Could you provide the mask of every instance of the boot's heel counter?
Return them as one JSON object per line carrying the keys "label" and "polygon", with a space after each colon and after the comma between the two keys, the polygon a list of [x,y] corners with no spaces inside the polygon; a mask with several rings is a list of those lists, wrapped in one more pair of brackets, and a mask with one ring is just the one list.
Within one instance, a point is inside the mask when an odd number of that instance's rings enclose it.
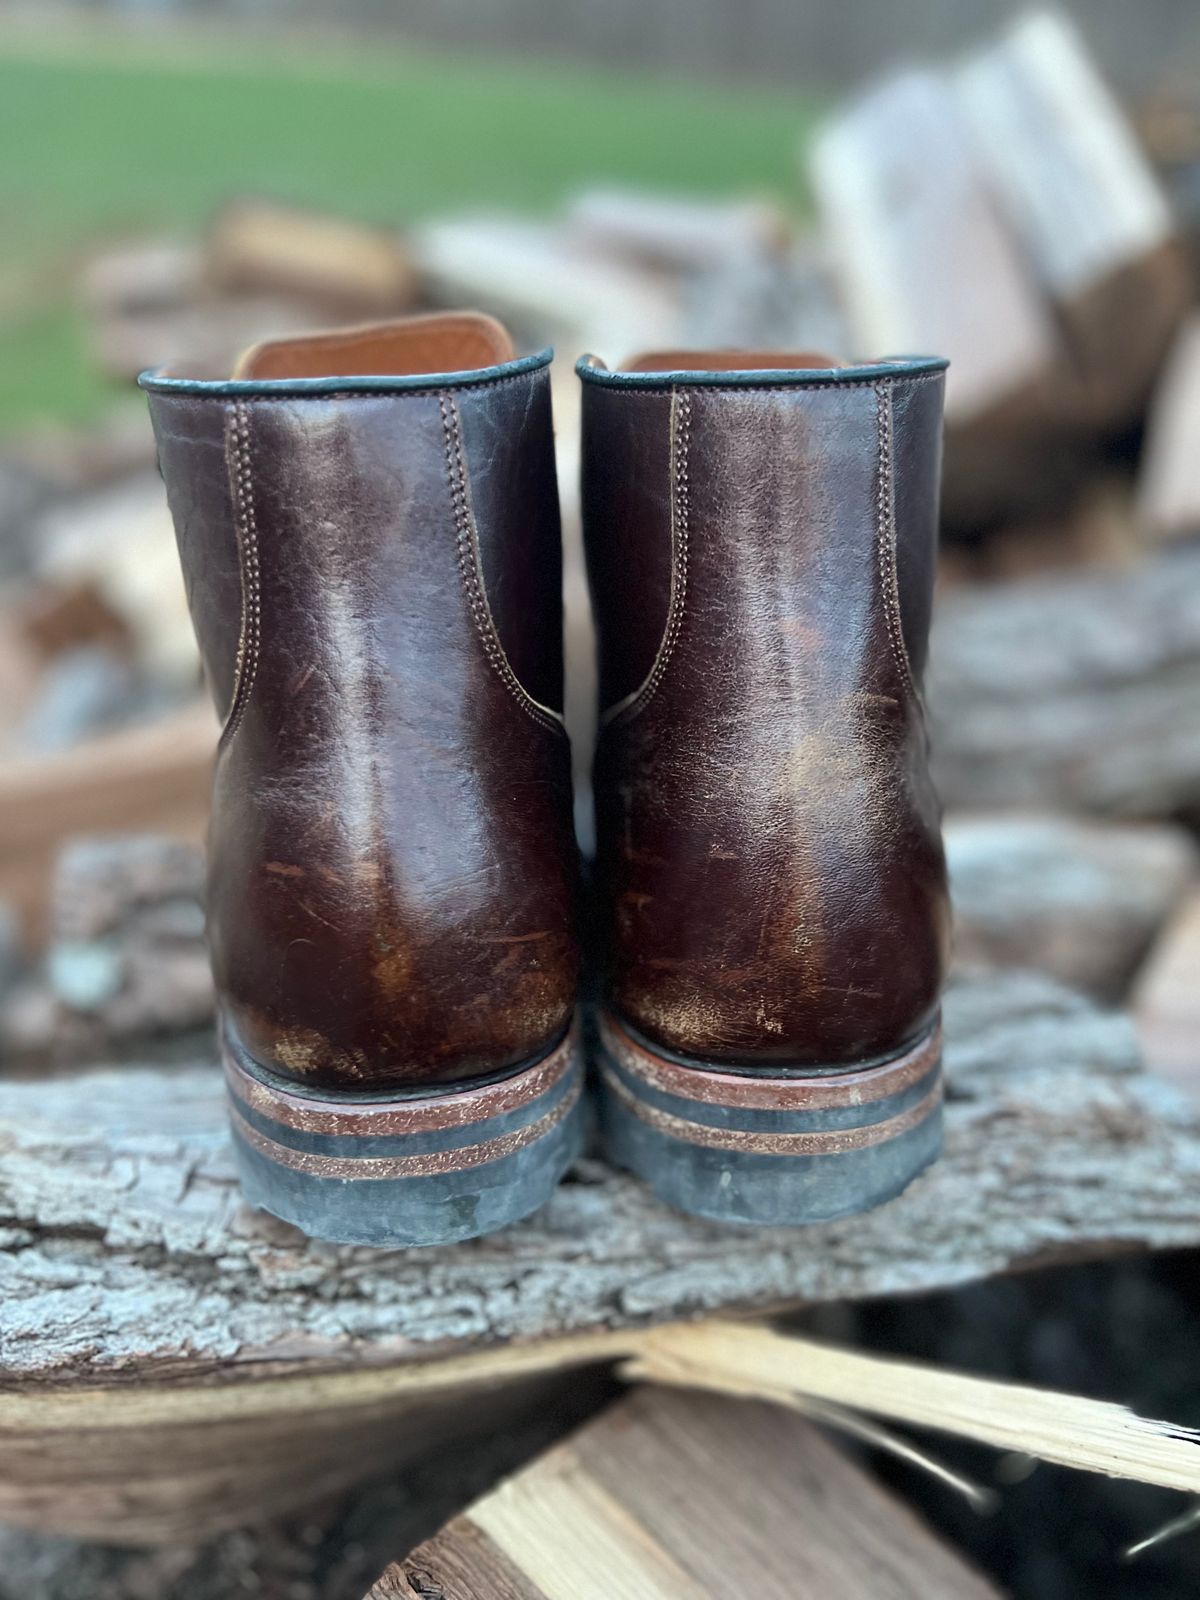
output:
{"label": "boot's heel counter", "polygon": [[945,372],[937,372],[909,380],[893,379],[889,385],[889,444],[894,561],[901,637],[915,683],[922,687],[927,660],[939,545]]}
{"label": "boot's heel counter", "polygon": [[[459,1080],[510,1068],[550,1046],[573,1010],[576,965],[569,748],[555,700],[562,667],[557,505],[534,507],[526,519],[503,497],[518,485],[546,485],[552,445],[544,371],[488,383],[348,395],[266,394],[232,404],[230,509],[240,528],[255,531],[249,640],[219,756],[210,829],[210,937],[219,992],[250,1053],[266,1067],[313,1085],[349,1087]],[[512,534],[514,570],[502,571],[502,550]]]}
{"label": "boot's heel counter", "polygon": [[563,592],[562,546],[549,375],[544,369],[521,382],[500,382],[488,388],[444,395],[441,401],[450,486],[454,507],[463,582],[485,653],[531,712],[547,714],[556,731],[562,732],[564,674],[562,624]]}
{"label": "boot's heel counter", "polygon": [[208,689],[223,723],[233,708],[245,640],[244,560],[238,525],[236,464],[231,461],[231,443],[237,442],[231,407],[222,398],[154,393],[147,395],[159,462],[174,526],[186,596]]}
{"label": "boot's heel counter", "polygon": [[[599,861],[615,1005],[645,1035],[670,1049],[733,1061],[834,1062],[899,1047],[930,1021],[941,982],[946,918],[938,814],[928,777],[919,692],[934,566],[941,372],[862,373],[812,382],[671,386],[669,411],[641,410],[619,392],[607,402],[657,430],[654,489],[608,491],[645,508],[637,535],[656,552],[648,603],[672,648],[650,696],[636,690],[602,733],[597,762]],[[619,593],[595,501],[588,524],[604,642],[642,602],[636,565]],[[687,551],[685,604],[663,608],[662,564],[669,559],[677,598],[683,548]]]}
{"label": "boot's heel counter", "polygon": [[584,383],[581,410],[581,497],[588,582],[597,637],[598,710],[602,727],[610,724],[619,708],[630,705],[651,676],[669,630],[673,600],[679,602],[680,585],[673,534],[672,491],[678,405],[671,391],[623,391]]}

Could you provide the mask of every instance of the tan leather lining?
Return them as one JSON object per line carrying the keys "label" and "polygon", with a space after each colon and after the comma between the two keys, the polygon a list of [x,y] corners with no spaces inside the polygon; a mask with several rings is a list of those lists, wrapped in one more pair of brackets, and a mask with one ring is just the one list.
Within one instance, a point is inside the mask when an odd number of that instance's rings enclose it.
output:
{"label": "tan leather lining", "polygon": [[631,358],[619,370],[634,372],[682,371],[728,371],[829,369],[844,367],[846,363],[816,352],[749,351],[732,349],[698,351],[676,350],[644,353]]}
{"label": "tan leather lining", "polygon": [[232,375],[235,379],[276,379],[374,376],[410,376],[429,373],[470,371],[512,360],[515,354],[512,338],[497,320],[475,311],[433,314],[351,328],[336,329],[303,336],[264,341],[252,347],[240,358]]}

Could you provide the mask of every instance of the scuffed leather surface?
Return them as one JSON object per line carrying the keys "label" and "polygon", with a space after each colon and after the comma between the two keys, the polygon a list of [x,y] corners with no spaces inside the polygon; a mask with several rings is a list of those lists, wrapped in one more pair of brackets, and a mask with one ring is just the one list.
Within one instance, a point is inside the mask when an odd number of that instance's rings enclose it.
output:
{"label": "scuffed leather surface", "polygon": [[[603,725],[596,754],[597,879],[610,1004],[651,1041],[686,1056],[764,1067],[841,1065],[894,1051],[921,1033],[936,1009],[946,956],[949,918],[937,801],[929,779],[924,715],[909,675],[903,639],[918,671],[924,655],[934,560],[941,378],[679,391],[674,403],[676,464],[672,489],[672,409],[629,392],[584,384],[585,522],[605,685],[610,697],[627,682],[628,637],[641,635],[640,611],[662,619],[676,505],[675,572],[683,600],[675,641],[656,687]],[[892,497],[898,517],[899,605],[889,579]],[[635,509],[637,524],[614,528],[612,516]]]}
{"label": "scuffed leather surface", "polygon": [[175,529],[190,614],[202,648],[203,666],[208,687],[222,720],[228,715],[232,701],[241,621],[241,561],[233,513],[226,447],[226,420],[222,406],[182,396],[168,408],[151,401],[160,470],[164,480]]}
{"label": "scuffed leather surface", "polygon": [[649,675],[667,624],[671,582],[670,501],[670,391],[621,391],[585,385],[580,488],[586,517],[588,578],[599,632],[599,690],[601,707],[610,707],[635,692]]}
{"label": "scuffed leather surface", "polygon": [[936,567],[942,455],[942,416],[944,380],[898,382],[892,389],[893,421],[892,427],[893,473],[899,600],[903,637],[915,676],[920,679],[926,667]]}
{"label": "scuffed leather surface", "polygon": [[[532,708],[496,653],[462,510],[473,499],[483,566],[498,569],[517,509],[501,506],[502,495],[551,481],[548,379],[544,370],[472,389],[312,399],[151,398],[174,507],[187,504],[193,527],[180,546],[195,570],[228,541],[230,515],[243,511],[242,546],[257,545],[259,641],[249,649],[237,706],[218,753],[210,833],[209,937],[221,1002],[254,1059],[309,1084],[368,1088],[463,1079],[512,1066],[546,1049],[566,1027],[574,1002],[578,962],[573,924],[575,867],[567,738],[556,720]],[[556,501],[522,508],[524,546],[503,606],[505,646],[543,687],[561,677],[561,602],[550,578],[560,559]],[[205,660],[229,652],[229,613],[207,605],[193,611]],[[239,497],[190,458],[209,454],[220,427]],[[462,440],[461,476],[455,470],[455,438]],[[172,479],[190,481],[187,501]]]}
{"label": "scuffed leather surface", "polygon": [[480,551],[486,592],[500,641],[516,675],[536,701],[559,712],[563,705],[561,541],[549,385],[508,382],[485,390],[462,390],[459,401],[464,446],[472,467],[470,490],[478,526],[488,530]]}

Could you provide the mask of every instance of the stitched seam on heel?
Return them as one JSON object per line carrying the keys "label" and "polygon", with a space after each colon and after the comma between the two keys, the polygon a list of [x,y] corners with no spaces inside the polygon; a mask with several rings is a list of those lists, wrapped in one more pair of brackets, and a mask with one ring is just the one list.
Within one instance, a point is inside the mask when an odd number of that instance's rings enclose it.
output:
{"label": "stitched seam on heel", "polygon": [[687,390],[675,390],[672,395],[670,423],[670,522],[672,557],[670,596],[667,623],[651,670],[642,685],[602,714],[599,726],[606,728],[618,719],[629,720],[645,709],[660,685],[679,640],[686,610],[689,561],[690,515],[689,451],[690,442],[691,400]]}
{"label": "stitched seam on heel", "polygon": [[443,430],[448,477],[456,531],[459,570],[476,631],[490,665],[519,706],[530,718],[549,731],[563,733],[565,728],[562,716],[534,699],[522,685],[509,661],[499,636],[483,584],[480,552],[463,452],[458,407],[453,397],[441,391],[438,398]]}
{"label": "stitched seam on heel", "polygon": [[230,473],[235,525],[240,559],[242,586],[242,620],[235,669],[235,687],[229,715],[221,736],[223,747],[231,743],[240,727],[256,680],[261,650],[261,568],[257,525],[253,501],[253,480],[249,444],[249,413],[245,402],[238,401],[232,406],[229,431]]}
{"label": "stitched seam on heel", "polygon": [[897,560],[897,538],[895,517],[892,382],[888,380],[875,385],[878,438],[876,488],[876,532],[877,554],[885,619],[892,655],[904,685],[916,699],[920,698],[904,638],[900,606]]}

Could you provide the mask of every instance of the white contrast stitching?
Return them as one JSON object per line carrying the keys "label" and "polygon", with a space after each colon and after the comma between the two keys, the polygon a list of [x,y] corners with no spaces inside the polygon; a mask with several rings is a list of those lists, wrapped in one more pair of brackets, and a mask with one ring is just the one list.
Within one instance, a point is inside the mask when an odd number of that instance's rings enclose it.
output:
{"label": "white contrast stitching", "polygon": [[[747,384],[732,382],[717,382],[700,385],[701,392],[723,395],[801,393],[818,390],[878,388],[881,383],[916,385],[938,381],[945,378],[945,368],[939,368],[928,372],[896,374],[886,379],[875,378],[806,380],[785,378],[778,381]],[[637,395],[660,396],[679,387],[665,377],[663,382],[632,385],[582,378],[581,383],[629,397]]]}
{"label": "white contrast stitching", "polygon": [[897,563],[894,487],[892,391],[890,380],[876,385],[878,437],[876,496],[877,552],[886,625],[893,658],[906,686],[915,697],[919,696],[905,642],[900,608]]}
{"label": "white contrast stitching", "polygon": [[233,405],[230,433],[231,459],[230,465],[236,527],[242,570],[242,623],[235,669],[235,685],[230,715],[222,735],[222,744],[230,743],[240,727],[256,679],[261,649],[261,573],[257,528],[253,502],[253,486],[249,447],[249,419],[245,402],[239,401]]}
{"label": "white contrast stitching", "polygon": [[689,452],[690,438],[691,402],[688,391],[676,389],[672,393],[670,423],[670,512],[672,563],[668,617],[662,640],[648,676],[640,687],[605,711],[600,720],[601,727],[606,727],[619,718],[631,718],[646,707],[660,684],[677,645],[682,629],[686,607],[689,558],[690,514]]}
{"label": "white contrast stitching", "polygon": [[458,564],[476,630],[490,665],[522,709],[536,722],[551,731],[564,732],[564,721],[560,714],[536,701],[520,683],[503,649],[482,581],[479,550],[462,447],[458,408],[452,396],[439,391],[438,399],[443,429],[448,476],[457,536]]}

